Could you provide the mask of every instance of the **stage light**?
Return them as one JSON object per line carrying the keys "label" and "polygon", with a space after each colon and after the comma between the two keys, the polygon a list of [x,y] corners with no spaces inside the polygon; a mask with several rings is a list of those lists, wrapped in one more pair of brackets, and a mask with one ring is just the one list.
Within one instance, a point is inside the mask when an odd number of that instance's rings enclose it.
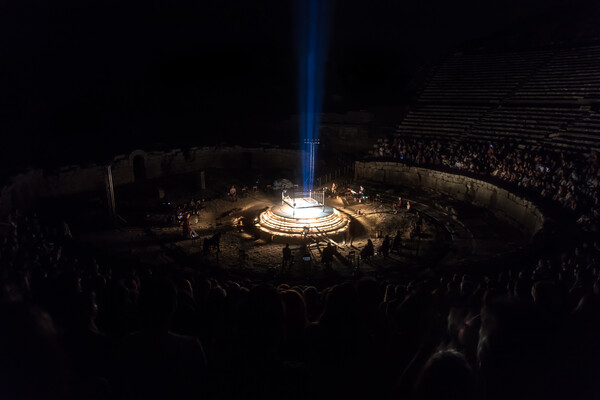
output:
{"label": "stage light", "polygon": [[303,144],[302,168],[303,178],[303,191],[313,190],[316,154],[316,144],[318,144],[324,73],[324,65],[326,57],[329,5],[327,0],[296,0],[297,30],[298,76],[299,81],[298,88],[298,100],[301,143]]}
{"label": "stage light", "polygon": [[301,238],[310,235],[336,235],[346,231],[349,220],[337,210],[324,205],[324,192],[313,192],[316,155],[316,147],[319,143],[319,131],[324,73],[324,64],[326,56],[329,0],[296,0],[298,73],[298,94],[300,142],[303,146],[302,159],[303,191],[288,196],[286,190],[282,195],[282,204],[271,208],[261,213],[256,227],[272,236],[296,237]]}

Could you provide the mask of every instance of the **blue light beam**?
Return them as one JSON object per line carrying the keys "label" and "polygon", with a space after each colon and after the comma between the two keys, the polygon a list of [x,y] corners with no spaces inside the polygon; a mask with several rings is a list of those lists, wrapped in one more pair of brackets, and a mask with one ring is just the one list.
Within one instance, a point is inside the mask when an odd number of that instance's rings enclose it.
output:
{"label": "blue light beam", "polygon": [[319,138],[319,127],[322,102],[324,71],[327,45],[327,25],[329,13],[328,0],[296,0],[296,7],[297,25],[296,37],[298,57],[298,106],[300,142],[303,147],[302,158],[303,190],[309,191],[313,190],[315,168],[316,148]]}

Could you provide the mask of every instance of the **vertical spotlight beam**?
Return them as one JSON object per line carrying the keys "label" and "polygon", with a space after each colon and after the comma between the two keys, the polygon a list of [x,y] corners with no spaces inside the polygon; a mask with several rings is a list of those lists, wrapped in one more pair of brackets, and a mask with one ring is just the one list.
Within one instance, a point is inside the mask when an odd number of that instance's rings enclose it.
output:
{"label": "vertical spotlight beam", "polygon": [[305,188],[307,187],[309,188],[304,190],[312,193],[314,178],[314,174],[315,170],[314,168],[316,156],[316,146],[320,143],[318,138],[314,139],[305,139],[304,143],[306,148],[308,145],[308,150],[304,149],[304,156],[308,155],[308,165],[309,165],[307,178],[309,178],[308,184],[304,184]]}
{"label": "vertical spotlight beam", "polygon": [[327,33],[328,0],[296,0],[298,65],[299,79],[298,85],[299,107],[299,126],[301,138],[303,145],[302,165],[303,177],[303,191],[313,190],[316,154],[316,145],[318,141],[323,85],[324,65],[327,43],[326,33]]}

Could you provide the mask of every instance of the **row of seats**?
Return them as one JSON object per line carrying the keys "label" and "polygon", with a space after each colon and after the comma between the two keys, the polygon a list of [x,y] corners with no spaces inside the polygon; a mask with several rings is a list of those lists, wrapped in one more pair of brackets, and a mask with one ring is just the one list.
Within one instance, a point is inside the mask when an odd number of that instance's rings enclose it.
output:
{"label": "row of seats", "polygon": [[457,136],[462,135],[484,115],[491,108],[484,106],[437,105],[426,105],[409,111],[398,128],[398,132],[405,135],[420,137],[420,136],[435,137],[437,138]]}
{"label": "row of seats", "polygon": [[529,143],[535,143],[551,141],[552,136],[567,128],[575,121],[584,117],[588,113],[578,109],[547,108],[535,107],[501,107],[486,115],[471,129],[471,135],[476,138],[493,140],[504,139]]}
{"label": "row of seats", "polygon": [[434,70],[419,97],[419,102],[462,102],[495,103],[511,102],[560,103],[565,104],[587,102],[594,102],[600,99],[600,46],[584,46],[575,48],[535,51],[510,52],[495,54],[453,54]]}
{"label": "row of seats", "polygon": [[395,131],[403,137],[424,137],[441,139],[456,137],[467,138],[477,141],[497,141],[502,139],[525,144],[542,144],[551,147],[577,151],[593,148],[600,149],[600,113],[583,108],[553,107],[541,107],[508,105],[491,108],[483,106],[474,107],[458,105],[421,105],[409,111]]}
{"label": "row of seats", "polygon": [[558,51],[550,61],[545,65],[515,93],[514,100],[541,101],[554,101],[558,102],[590,100],[600,100],[600,46],[569,49]]}
{"label": "row of seats", "polygon": [[561,132],[553,141],[559,146],[573,149],[584,150],[592,148],[596,149],[600,149],[600,113],[597,112],[591,113],[586,117],[577,121],[564,132]]}
{"label": "row of seats", "polygon": [[461,102],[469,101],[481,103],[490,102],[498,102],[510,95],[539,68],[552,57],[552,51],[507,53],[499,54],[455,54],[448,59],[435,71],[420,96],[420,100],[424,102],[438,101]]}

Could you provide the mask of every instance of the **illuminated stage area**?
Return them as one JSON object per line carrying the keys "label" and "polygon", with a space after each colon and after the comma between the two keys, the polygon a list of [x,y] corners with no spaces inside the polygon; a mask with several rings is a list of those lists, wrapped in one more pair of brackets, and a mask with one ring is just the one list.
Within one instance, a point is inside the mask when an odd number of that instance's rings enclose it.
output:
{"label": "illuminated stage area", "polygon": [[337,236],[346,232],[349,222],[348,218],[334,208],[324,205],[324,192],[312,191],[308,192],[298,192],[288,195],[285,191],[282,195],[282,204],[271,208],[261,213],[257,225],[258,229],[272,236],[279,236],[287,238],[303,238],[309,236]]}

